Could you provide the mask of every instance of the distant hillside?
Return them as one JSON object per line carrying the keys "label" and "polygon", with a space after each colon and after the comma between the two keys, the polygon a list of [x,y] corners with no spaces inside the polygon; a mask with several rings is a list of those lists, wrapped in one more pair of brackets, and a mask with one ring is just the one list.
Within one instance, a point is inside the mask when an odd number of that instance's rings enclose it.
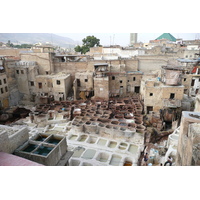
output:
{"label": "distant hillside", "polygon": [[9,39],[11,43],[26,44],[24,43],[30,44],[34,44],[40,42],[40,43],[44,43],[49,42],[49,43],[55,45],[53,46],[68,47],[72,47],[74,46],[76,42],[73,40],[67,37],[59,36],[55,34],[47,33],[0,33],[0,42],[7,43]]}

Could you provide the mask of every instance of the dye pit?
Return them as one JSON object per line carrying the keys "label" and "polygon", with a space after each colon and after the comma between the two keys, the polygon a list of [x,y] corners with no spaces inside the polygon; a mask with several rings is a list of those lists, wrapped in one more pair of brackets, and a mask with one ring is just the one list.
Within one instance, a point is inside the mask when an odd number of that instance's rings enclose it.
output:
{"label": "dye pit", "polygon": [[92,134],[80,133],[76,133],[76,135],[68,133],[67,139],[68,147],[70,150],[74,151],[74,153],[70,159],[69,161],[69,165],[72,166],[137,166],[138,159],[140,155],[141,150],[139,144],[138,146],[132,143],[126,142],[122,142],[119,140],[110,139],[91,135]]}

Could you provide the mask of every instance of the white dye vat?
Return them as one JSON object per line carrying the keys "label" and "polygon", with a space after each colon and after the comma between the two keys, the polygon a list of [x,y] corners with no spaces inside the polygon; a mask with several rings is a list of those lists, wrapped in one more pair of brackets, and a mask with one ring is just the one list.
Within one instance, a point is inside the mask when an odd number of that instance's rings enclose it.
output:
{"label": "white dye vat", "polygon": [[88,136],[86,135],[81,135],[78,139],[78,141],[83,142],[87,139]]}
{"label": "white dye vat", "polygon": [[109,148],[115,148],[117,146],[117,142],[111,141],[110,141],[108,145]]}
{"label": "white dye vat", "polygon": [[109,154],[105,153],[99,153],[96,159],[97,160],[101,162],[107,162],[109,157]]}
{"label": "white dye vat", "polygon": [[82,158],[87,159],[92,159],[94,156],[96,152],[96,150],[91,149],[87,149],[82,156]]}
{"label": "white dye vat", "polygon": [[135,145],[131,144],[129,147],[128,151],[133,154],[137,154],[136,153],[138,149],[139,148]]}
{"label": "white dye vat", "polygon": [[74,152],[72,156],[72,157],[76,157],[79,158],[85,150],[85,148],[76,148],[74,151]]}
{"label": "white dye vat", "polygon": [[103,139],[99,139],[97,143],[98,145],[105,146],[105,145],[107,141],[108,140]]}
{"label": "white dye vat", "polygon": [[90,136],[87,141],[87,143],[93,144],[97,141],[97,137],[93,136]]}
{"label": "white dye vat", "polygon": [[78,136],[79,135],[71,135],[69,138],[69,140],[76,140]]}
{"label": "white dye vat", "polygon": [[84,162],[83,161],[82,166],[94,166],[90,163],[88,163]]}
{"label": "white dye vat", "polygon": [[75,160],[71,159],[69,165],[72,166],[79,166],[80,162],[79,160]]}
{"label": "white dye vat", "polygon": [[117,147],[121,150],[126,150],[126,149],[128,145],[129,144],[122,142],[123,143],[119,143],[121,144]]}
{"label": "white dye vat", "polygon": [[110,161],[110,165],[117,166],[119,166],[120,162],[122,158],[121,156],[113,154],[111,160]]}

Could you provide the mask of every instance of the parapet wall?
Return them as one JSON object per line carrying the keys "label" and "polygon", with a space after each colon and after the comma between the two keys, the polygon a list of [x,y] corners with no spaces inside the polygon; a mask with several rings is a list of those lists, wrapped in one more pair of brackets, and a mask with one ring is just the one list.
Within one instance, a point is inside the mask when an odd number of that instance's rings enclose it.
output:
{"label": "parapet wall", "polygon": [[[5,129],[4,131],[0,133],[0,151],[8,153],[13,153],[15,149],[16,149],[21,145],[25,143],[29,138],[28,129],[25,127],[18,130],[13,130],[12,128],[5,126],[0,126],[3,127]],[[9,133],[12,132],[12,134]]]}

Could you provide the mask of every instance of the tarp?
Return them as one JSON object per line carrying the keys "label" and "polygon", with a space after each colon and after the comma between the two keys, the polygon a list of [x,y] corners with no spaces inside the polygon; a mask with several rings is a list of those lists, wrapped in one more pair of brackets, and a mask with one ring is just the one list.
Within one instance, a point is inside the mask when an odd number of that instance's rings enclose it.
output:
{"label": "tarp", "polygon": [[193,68],[192,73],[196,73],[198,67],[197,66]]}
{"label": "tarp", "polygon": [[182,71],[167,70],[166,71],[166,83],[165,81],[166,85],[178,85],[180,80],[180,77],[179,79],[181,72]]}

